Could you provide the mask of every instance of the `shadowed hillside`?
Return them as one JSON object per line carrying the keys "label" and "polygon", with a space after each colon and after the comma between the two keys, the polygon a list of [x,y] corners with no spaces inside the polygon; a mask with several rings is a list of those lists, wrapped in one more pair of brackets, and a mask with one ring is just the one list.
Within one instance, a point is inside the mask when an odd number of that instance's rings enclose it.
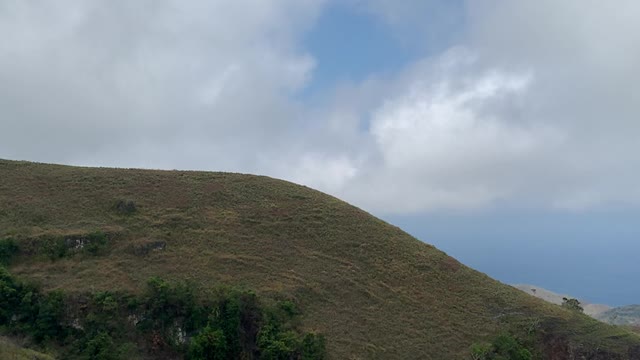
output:
{"label": "shadowed hillside", "polygon": [[[224,173],[83,168],[0,160],[0,238],[13,238],[21,248],[9,269],[16,277],[41,284],[45,290],[61,290],[72,293],[96,292],[105,290],[140,293],[150,277],[158,276],[171,281],[186,280],[204,289],[226,285],[252,290],[268,299],[285,299],[298,305],[302,329],[324,334],[330,359],[468,359],[471,344],[486,341],[505,331],[532,338],[541,358],[552,359],[586,358],[591,359],[634,359],[640,342],[636,335],[542,301],[469,268],[427,244],[353,206],[318,191],[269,177]],[[98,231],[106,234],[106,242],[93,244],[90,235]],[[84,250],[96,247],[96,255]]]}

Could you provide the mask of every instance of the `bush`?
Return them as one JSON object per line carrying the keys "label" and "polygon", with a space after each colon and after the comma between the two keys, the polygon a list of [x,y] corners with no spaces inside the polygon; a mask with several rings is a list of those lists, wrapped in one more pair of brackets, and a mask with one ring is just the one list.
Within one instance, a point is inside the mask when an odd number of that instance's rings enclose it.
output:
{"label": "bush", "polygon": [[62,258],[66,256],[69,249],[67,243],[63,237],[53,237],[55,238],[46,239],[43,248],[44,251],[51,260],[54,260]]}
{"label": "bush", "polygon": [[64,297],[61,292],[52,292],[46,295],[41,294],[36,288],[18,281],[4,268],[0,266],[0,325],[6,326],[9,330],[26,334],[32,336],[36,342],[42,342],[50,340],[61,340],[67,335],[67,329],[62,324],[65,308]]}
{"label": "bush", "polygon": [[213,328],[209,326],[207,326],[196,336],[190,342],[187,358],[191,360],[223,360],[229,358],[228,355],[227,340],[222,330]]}
{"label": "bush", "polygon": [[136,212],[137,208],[135,202],[134,202],[130,200],[120,200],[115,204],[115,208],[116,212],[122,215],[130,215]]}
{"label": "bush", "polygon": [[61,340],[66,337],[66,328],[62,325],[65,309],[64,296],[62,292],[58,291],[55,291],[41,297],[38,306],[38,312],[33,330],[32,330],[34,338],[37,342],[53,339]]}
{"label": "bush", "polygon": [[26,244],[26,248],[22,251],[32,254],[43,254],[52,260],[56,260],[80,253],[84,253],[95,256],[103,254],[108,247],[109,239],[108,235],[101,231],[97,231],[86,234],[57,236],[46,236]]}
{"label": "bush", "polygon": [[174,326],[177,321],[185,325],[186,330],[192,330],[202,326],[206,319],[199,321],[195,316],[201,317],[203,311],[197,303],[195,294],[195,290],[190,284],[182,283],[174,286],[164,280],[157,277],[153,277],[147,283],[148,289],[142,300],[143,311],[145,320],[140,323],[139,327],[144,330],[154,330],[159,331],[166,340],[171,340],[172,332]]}
{"label": "bush", "polygon": [[584,310],[581,305],[581,304],[577,299],[564,297],[563,300],[562,307],[575,311],[582,313],[584,312]]}
{"label": "bush", "polygon": [[508,334],[504,334],[495,338],[491,344],[473,344],[471,348],[471,358],[474,360],[531,360],[533,357],[531,352],[514,337]]}
{"label": "bush", "polygon": [[491,344],[483,343],[476,343],[471,346],[471,358],[474,360],[484,360],[489,359],[490,354],[493,352],[493,348]]}
{"label": "bush", "polygon": [[9,264],[13,257],[17,253],[19,249],[17,243],[12,239],[2,239],[0,242],[0,264],[5,265]]}
{"label": "bush", "polygon": [[86,347],[83,349],[82,354],[84,358],[92,360],[117,360],[121,358],[112,338],[109,334],[104,332],[100,332],[86,343]]}
{"label": "bush", "polygon": [[259,344],[261,351],[261,358],[267,360],[287,360],[295,357],[296,354],[301,347],[301,342],[298,335],[290,331],[280,332],[272,328],[267,328],[261,334]]}
{"label": "bush", "polygon": [[532,353],[521,344],[513,336],[509,335],[501,335],[496,338],[493,343],[494,351],[497,356],[494,358],[499,359],[524,360],[530,360],[532,357]]}
{"label": "bush", "polygon": [[308,360],[325,358],[325,342],[321,335],[299,333],[290,321],[293,310],[289,303],[284,306],[264,307],[254,292],[223,290],[212,300],[204,300],[196,295],[195,289],[187,284],[171,284],[159,278],[149,279],[147,294],[140,296],[119,294],[110,292],[99,292],[87,297],[69,298],[60,292],[42,293],[36,288],[18,281],[4,268],[0,266],[0,325],[12,333],[32,337],[36,343],[60,347],[62,358],[113,360],[130,357],[137,352],[134,343],[142,344],[141,340],[146,340],[145,347],[159,357],[179,354],[186,355],[188,359],[213,359],[260,358],[277,360],[282,359],[299,359]]}
{"label": "bush", "polygon": [[84,247],[85,251],[92,255],[98,255],[103,252],[107,245],[108,241],[107,235],[102,232],[98,231],[90,234],[87,237],[87,243]]}
{"label": "bush", "polygon": [[21,293],[15,281],[8,271],[2,266],[0,266],[0,325],[8,324],[20,303]]}
{"label": "bush", "polygon": [[279,306],[285,313],[287,315],[290,317],[294,317],[294,316],[298,315],[298,311],[296,307],[295,303],[289,300],[284,300],[279,303]]}
{"label": "bush", "polygon": [[324,336],[317,334],[311,333],[307,333],[304,337],[302,341],[302,349],[301,360],[313,360],[322,359],[326,358],[326,341]]}

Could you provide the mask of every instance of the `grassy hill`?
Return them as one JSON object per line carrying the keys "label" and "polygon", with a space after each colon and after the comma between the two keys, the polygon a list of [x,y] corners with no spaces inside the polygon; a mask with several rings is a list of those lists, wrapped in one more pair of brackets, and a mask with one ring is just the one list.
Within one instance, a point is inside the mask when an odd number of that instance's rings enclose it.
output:
{"label": "grassy hill", "polygon": [[[465,266],[439,250],[345,202],[309,188],[266,177],[227,173],[84,168],[0,160],[0,238],[14,238],[21,248],[8,270],[19,278],[40,284],[47,291],[61,290],[67,293],[94,293],[107,290],[137,294],[142,293],[150,277],[159,276],[169,281],[188,281],[205,290],[225,285],[254,291],[264,298],[294,302],[301,313],[300,328],[324,334],[330,359],[468,359],[471,344],[488,341],[504,331],[532,339],[540,359],[616,359],[639,358],[640,338],[627,330],[611,326],[535,298]],[[106,234],[107,240],[96,256],[83,250],[96,230]]]}
{"label": "grassy hill", "polygon": [[15,344],[8,339],[0,336],[0,359],[7,360],[53,360],[53,357],[31,350],[23,348]]}
{"label": "grassy hill", "polygon": [[[514,287],[531,295],[539,298],[551,303],[559,305],[563,304],[563,298],[574,298],[574,296],[563,294],[559,294],[537,286],[525,284],[515,284]],[[582,299],[578,299],[584,309],[584,313],[597,319],[599,319],[598,315],[612,309],[612,307],[604,304],[592,304]]]}
{"label": "grassy hill", "polygon": [[601,313],[595,317],[600,320],[611,324],[622,325],[626,325],[631,326],[640,327],[640,305],[630,305],[626,306],[617,307]]}

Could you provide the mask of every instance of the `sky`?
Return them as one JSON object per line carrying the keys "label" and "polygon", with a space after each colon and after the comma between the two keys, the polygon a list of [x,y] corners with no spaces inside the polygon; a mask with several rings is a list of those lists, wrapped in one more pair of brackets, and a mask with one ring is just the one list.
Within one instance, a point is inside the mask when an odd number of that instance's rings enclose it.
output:
{"label": "sky", "polygon": [[505,282],[533,284],[589,300],[614,305],[640,303],[640,287],[633,286],[639,273],[640,165],[640,1],[552,0],[522,1],[495,0],[195,0],[187,2],[175,0],[105,1],[5,0],[0,5],[0,95],[0,158],[80,165],[226,171],[263,174],[310,186],[341,198],[383,218],[479,270]]}

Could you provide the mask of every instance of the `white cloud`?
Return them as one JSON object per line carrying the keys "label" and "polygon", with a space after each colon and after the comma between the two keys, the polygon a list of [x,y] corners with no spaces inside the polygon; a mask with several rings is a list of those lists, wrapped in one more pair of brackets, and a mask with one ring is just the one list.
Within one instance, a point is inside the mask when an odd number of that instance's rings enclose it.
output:
{"label": "white cloud", "polygon": [[[369,133],[355,138],[358,144],[365,144],[357,154],[346,146],[342,150],[357,162],[357,174],[339,190],[338,194],[368,209],[380,212],[415,212],[445,208],[468,209],[504,202],[576,210],[612,204],[640,204],[640,146],[638,141],[640,130],[640,24],[635,20],[640,12],[640,3],[633,1],[607,2],[573,0],[560,2],[549,0],[530,2],[493,0],[484,3],[468,2],[468,35],[462,46],[418,62],[409,69],[377,85],[384,90],[367,108],[352,107],[352,117],[366,119],[370,126]],[[380,0],[374,4],[391,15],[400,16],[408,2],[393,3]],[[364,91],[354,86],[353,92]]]}
{"label": "white cloud", "polygon": [[536,138],[525,129],[521,129],[508,123],[508,119],[496,118],[495,114],[482,115],[480,108],[488,102],[500,97],[502,101],[509,101],[509,96],[517,96],[519,92],[524,91],[530,79],[530,75],[508,74],[490,72],[473,79],[468,79],[461,89],[452,89],[451,78],[456,74],[446,73],[434,83],[425,84],[419,81],[410,85],[408,92],[386,102],[374,115],[371,124],[371,133],[378,145],[384,157],[385,165],[391,168],[414,168],[417,162],[421,162],[430,174],[444,171],[452,172],[479,157],[484,157],[490,160],[500,161],[500,157],[525,153],[535,146]]}
{"label": "white cloud", "polygon": [[0,104],[3,119],[0,125],[0,154],[4,157],[58,162],[125,166],[186,167],[256,171],[255,151],[276,141],[296,119],[298,110],[288,97],[309,81],[315,61],[299,47],[297,38],[314,20],[321,8],[323,0],[292,0],[146,1],[70,2],[12,0],[0,4],[0,31],[12,39],[0,43]]}
{"label": "white cloud", "polygon": [[[110,1],[106,2],[10,0],[0,3],[0,31],[13,40],[0,42],[0,157],[79,164],[244,171],[274,175],[317,187],[378,213],[416,212],[446,208],[465,209],[489,206],[504,201],[577,210],[609,203],[640,204],[640,145],[640,23],[636,21],[640,3],[629,0],[613,2],[570,0],[511,1],[493,0],[482,2],[355,0],[349,2],[377,15],[409,43],[439,43],[425,48],[430,52],[455,38],[448,51],[423,58],[397,74],[373,75],[361,84],[342,84],[325,104],[309,106],[295,96],[312,78],[315,62],[300,40],[329,0]],[[454,28],[457,35],[439,37]]]}
{"label": "white cloud", "polygon": [[[381,212],[409,212],[446,207],[463,208],[478,207],[511,196],[527,179],[513,179],[513,175],[503,173],[522,164],[536,161],[537,154],[558,145],[563,137],[548,127],[536,124],[521,123],[501,114],[502,109],[509,108],[513,115],[520,111],[518,102],[526,93],[534,77],[529,71],[507,72],[494,69],[476,71],[477,60],[469,53],[461,49],[456,49],[444,55],[437,61],[427,61],[420,63],[399,78],[399,84],[393,85],[394,93],[386,95],[372,112],[367,137],[372,141],[369,147],[360,147],[361,151],[368,150],[367,161],[354,161],[359,167],[339,191],[341,195],[367,208]],[[362,156],[360,151],[351,156]]]}
{"label": "white cloud", "polygon": [[357,169],[350,159],[344,156],[334,157],[330,157],[320,154],[308,154],[303,155],[294,166],[295,171],[289,176],[292,181],[304,184],[308,184],[312,183],[321,188],[327,191],[332,192],[338,191],[344,187],[348,181],[352,180],[357,175]]}

